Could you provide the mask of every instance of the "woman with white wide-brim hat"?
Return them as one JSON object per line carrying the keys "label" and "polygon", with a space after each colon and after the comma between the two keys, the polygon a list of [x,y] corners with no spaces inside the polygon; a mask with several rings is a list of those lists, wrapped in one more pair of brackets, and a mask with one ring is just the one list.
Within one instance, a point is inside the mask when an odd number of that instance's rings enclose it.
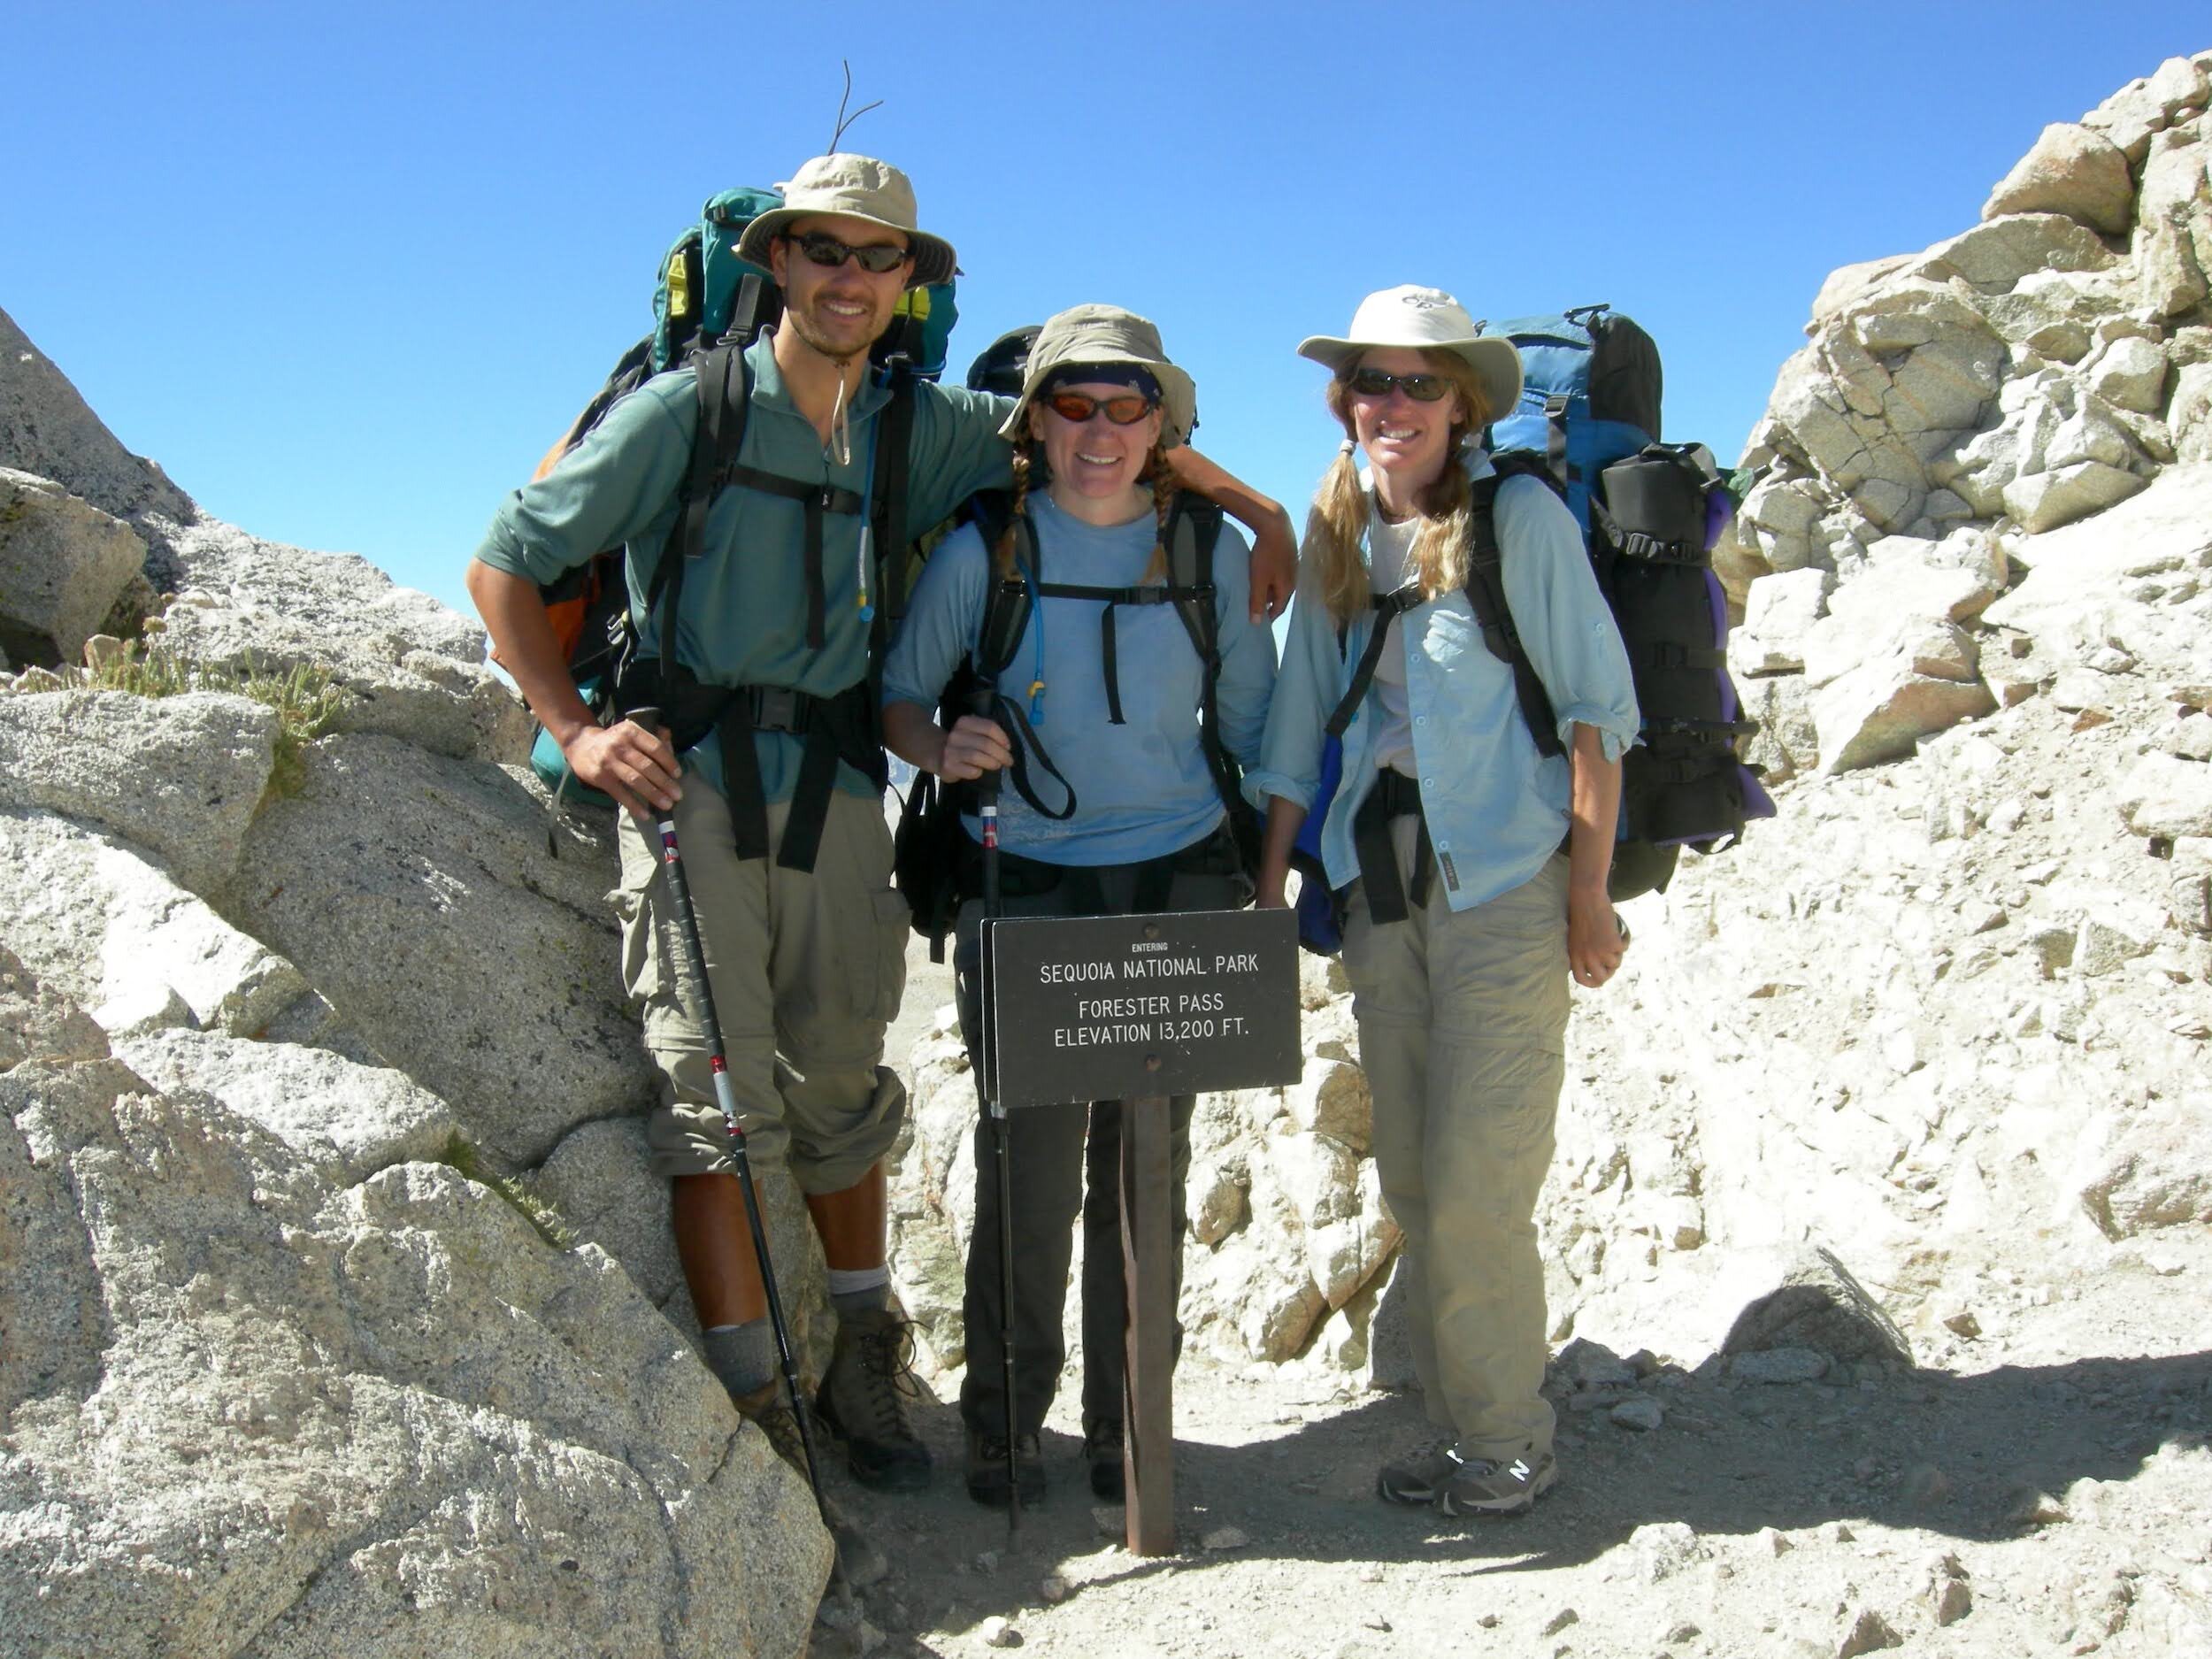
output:
{"label": "woman with white wide-brim hat", "polygon": [[[1383,1464],[1379,1494],[1459,1515],[1522,1514],[1555,1480],[1552,1409],[1540,1395],[1548,1331],[1532,1210],[1549,1161],[1563,1075],[1569,979],[1593,988],[1611,977],[1626,946],[1606,895],[1624,752],[1639,729],[1629,665],[1571,514],[1540,478],[1498,478],[1480,438],[1520,398],[1520,360],[1509,342],[1486,336],[1448,293],[1403,286],[1368,296],[1344,336],[1311,336],[1298,349],[1333,371],[1325,397],[1344,439],[1317,495],[1302,551],[1300,585],[1258,769],[1245,784],[1269,809],[1259,902],[1283,904],[1293,843],[1317,797],[1329,730],[1341,733],[1341,779],[1322,821],[1317,872],[1333,893],[1373,1107],[1373,1145],[1385,1198],[1402,1230],[1414,1360],[1435,1437]],[[1564,756],[1541,756],[1525,722],[1511,668],[1487,649],[1465,590],[1477,538],[1494,533],[1512,625],[1556,712]]]}
{"label": "woman with white wide-brim hat", "polygon": [[[1031,800],[1017,772],[998,818],[1004,916],[1064,917],[1217,910],[1245,903],[1252,892],[1201,733],[1205,672],[1184,607],[1210,604],[1219,664],[1213,703],[1220,741],[1242,767],[1256,763],[1276,664],[1272,632],[1249,617],[1244,545],[1225,526],[1212,556],[1212,590],[1196,589],[1193,530],[1173,512],[1174,485],[1164,457],[1195,420],[1192,378],[1167,357],[1153,324],[1117,307],[1083,304],[1049,318],[1028,350],[1018,397],[1002,430],[1017,449],[1005,525],[988,542],[979,525],[956,531],[929,558],[885,668],[883,733],[891,751],[955,784],[1010,765],[1016,751],[1004,726],[972,712],[939,726],[934,710],[964,661],[996,656],[980,648],[995,591],[1028,588],[1027,614],[1000,679],[996,707],[1013,706],[1039,795]],[[1125,1291],[1119,1233],[1119,1102],[1109,1100],[1022,1108],[1003,1118],[1012,1170],[1013,1459],[1009,1468],[999,1193],[994,1179],[979,1179],[965,1277],[967,1489],[979,1503],[1035,1502],[1045,1487],[1037,1440],[1065,1358],[1063,1317],[1076,1215],[1083,1217],[1083,1424],[1090,1485],[1101,1497],[1122,1495]],[[955,955],[964,1033],[974,1057],[981,1033],[979,826],[970,813],[955,867],[964,867]],[[1179,1245],[1194,1095],[1170,1100],[1171,1202]],[[1001,1149],[990,1123],[976,1128],[976,1168],[991,1171]],[[1072,792],[1073,807],[1040,770],[1040,745]],[[1171,542],[1190,549],[1190,561],[1170,559]]]}

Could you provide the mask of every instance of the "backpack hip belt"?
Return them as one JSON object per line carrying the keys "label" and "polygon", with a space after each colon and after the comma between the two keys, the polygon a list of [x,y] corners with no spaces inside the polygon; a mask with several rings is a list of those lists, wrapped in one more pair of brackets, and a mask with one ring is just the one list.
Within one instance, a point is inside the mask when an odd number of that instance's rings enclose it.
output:
{"label": "backpack hip belt", "polygon": [[664,668],[658,677],[674,745],[680,755],[712,732],[720,744],[734,849],[740,860],[766,857],[769,845],[765,791],[753,737],[757,732],[776,732],[802,739],[802,758],[777,863],[781,868],[812,871],[841,759],[865,776],[879,792],[887,780],[873,697],[867,679],[827,697],[787,687],[760,685],[726,687],[702,684],[687,670]]}

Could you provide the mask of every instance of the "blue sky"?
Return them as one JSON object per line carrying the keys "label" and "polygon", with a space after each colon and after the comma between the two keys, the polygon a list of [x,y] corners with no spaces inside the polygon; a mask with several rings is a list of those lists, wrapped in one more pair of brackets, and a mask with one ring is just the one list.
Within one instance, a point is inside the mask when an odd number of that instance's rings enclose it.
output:
{"label": "blue sky", "polygon": [[2193,4],[1547,4],[924,5],[235,5],[21,2],[11,10],[1,127],[0,302],[129,446],[157,459],[211,511],[268,538],[365,555],[402,580],[463,604],[460,573],[489,515],[647,326],[657,257],[708,195],[733,183],[773,183],[828,143],[848,58],[860,100],[885,99],[847,139],[914,175],[926,225],[955,242],[964,265],[956,366],[1003,328],[1085,299],[1148,313],[1200,385],[1203,448],[1298,509],[1334,449],[1316,368],[1292,355],[1302,334],[1340,330],[1363,292],[1409,280],[1444,285],[1491,319],[1603,300],[1640,318],[1666,354],[1668,437],[1704,439],[1732,459],[1833,266],[1921,247],[1972,224],[1985,194],[2048,121],[2071,119],[2166,57],[2212,48],[2212,13]]}

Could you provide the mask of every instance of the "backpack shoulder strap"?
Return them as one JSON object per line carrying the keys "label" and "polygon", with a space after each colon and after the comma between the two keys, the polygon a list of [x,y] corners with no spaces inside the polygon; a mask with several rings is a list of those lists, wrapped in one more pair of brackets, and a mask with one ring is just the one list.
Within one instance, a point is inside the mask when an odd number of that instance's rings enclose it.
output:
{"label": "backpack shoulder strap", "polygon": [[873,499],[869,505],[878,594],[872,632],[880,644],[890,626],[903,617],[907,603],[905,546],[909,537],[907,521],[911,445],[916,396],[914,372],[904,358],[895,361],[889,371],[889,400],[879,419],[872,480]]}
{"label": "backpack shoulder strap", "polygon": [[1504,479],[1494,474],[1474,481],[1466,595],[1490,654],[1511,668],[1518,703],[1540,754],[1548,757],[1564,754],[1551,700],[1522,645],[1503,586],[1501,547],[1495,532],[1494,513],[1495,495]]}
{"label": "backpack shoulder strap", "polygon": [[[1028,626],[1033,596],[1030,579],[1041,578],[1041,553],[1033,523],[1026,514],[1014,519],[1011,493],[1004,490],[979,491],[969,503],[984,548],[987,587],[986,607],[972,664],[979,678],[993,683],[1011,664]],[[1016,538],[1016,572],[1003,581],[996,576],[995,550],[1011,524]]]}
{"label": "backpack shoulder strap", "polygon": [[1225,807],[1233,817],[1244,805],[1239,786],[1241,771],[1221,741],[1217,695],[1221,663],[1214,560],[1223,523],[1222,511],[1216,503],[1180,490],[1171,504],[1168,536],[1168,580],[1174,605],[1202,664],[1200,741]]}
{"label": "backpack shoulder strap", "polygon": [[687,474],[678,492],[679,513],[667,542],[663,546],[645,601],[649,617],[658,614],[657,639],[664,667],[675,667],[676,626],[686,567],[703,551],[705,526],[713,500],[736,463],[741,446],[749,408],[750,373],[741,349],[723,343],[699,356],[695,364],[698,417]]}

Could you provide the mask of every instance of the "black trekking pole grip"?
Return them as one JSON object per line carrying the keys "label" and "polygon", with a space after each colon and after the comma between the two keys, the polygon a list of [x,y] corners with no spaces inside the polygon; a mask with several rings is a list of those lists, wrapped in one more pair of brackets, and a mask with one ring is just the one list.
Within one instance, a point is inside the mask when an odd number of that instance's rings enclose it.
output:
{"label": "black trekking pole grip", "polygon": [[[676,922],[678,971],[708,1051],[710,1078],[717,1104],[724,1118],[732,1171],[739,1184],[783,1378],[805,1456],[808,1478],[826,1527],[830,1522],[823,1500],[811,1427],[800,1386],[792,1344],[772,1266],[763,1215],[749,1159],[747,1142],[729,1074],[724,1041],[707,972],[705,953],[671,807],[657,822],[662,849],[662,868]],[[652,729],[660,725],[660,710],[647,705],[632,710],[626,718]]]}

